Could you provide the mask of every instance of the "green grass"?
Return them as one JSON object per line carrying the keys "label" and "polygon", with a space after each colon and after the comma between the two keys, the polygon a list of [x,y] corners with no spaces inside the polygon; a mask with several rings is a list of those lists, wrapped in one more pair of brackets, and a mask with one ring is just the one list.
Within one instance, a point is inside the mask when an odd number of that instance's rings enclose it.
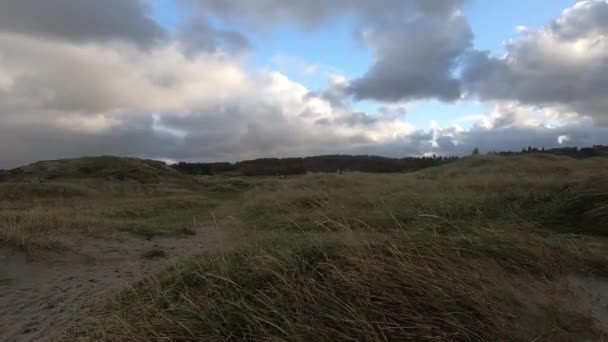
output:
{"label": "green grass", "polygon": [[[234,200],[250,189],[266,181],[258,179],[211,177],[198,179],[177,173],[160,162],[110,157],[100,157],[41,162],[18,169],[8,181],[0,182],[0,246],[12,246],[33,254],[42,249],[60,251],[72,248],[79,239],[110,236],[118,232],[123,232],[146,238],[158,236],[192,236],[204,225],[212,224],[212,213],[218,206]],[[130,175],[120,180],[113,176],[121,172]]]}
{"label": "green grass", "polygon": [[218,203],[204,195],[167,196],[153,198],[141,197],[86,199],[74,200],[63,198],[52,201],[25,202],[19,201],[1,202],[0,219],[0,245],[12,245],[33,252],[40,249],[50,249],[57,250],[69,248],[75,239],[91,237],[104,237],[121,231],[148,238],[159,236],[191,235],[210,219],[210,212]]}
{"label": "green grass", "polygon": [[86,157],[73,159],[69,159],[46,161],[42,161],[22,167],[12,171],[13,178],[21,180],[45,180],[68,179],[101,178],[106,180],[121,181],[136,181],[142,183],[156,183],[166,181],[180,179],[179,175],[172,169],[160,161],[146,160],[131,158],[123,158],[108,156],[102,156],[100,157]]}
{"label": "green grass", "polygon": [[460,223],[512,223],[534,227],[542,227],[568,233],[583,233],[608,236],[608,182],[606,176],[608,160],[598,159],[579,161],[569,158],[551,156],[548,160],[535,156],[514,158],[486,157],[471,158],[460,162],[411,174],[391,175],[374,175],[362,174],[345,176],[319,175],[300,177],[283,183],[271,192],[266,189],[252,193],[242,210],[242,216],[247,224],[258,229],[300,231],[330,231],[347,229],[418,229],[422,226],[434,227]]}
{"label": "green grass", "polygon": [[389,235],[368,235],[362,240],[347,244],[325,239],[321,234],[311,241],[302,236],[298,243],[270,242],[222,255],[203,255],[182,266],[140,283],[118,296],[109,308],[110,315],[82,327],[79,333],[102,340],[121,341],[177,340],[182,341],[255,341],[266,340],[289,341],[330,341],[351,340],[374,341],[397,340],[428,341],[566,341],[598,338],[599,332],[589,312],[576,305],[577,296],[547,279],[558,279],[565,266],[576,268],[586,263],[585,258],[574,249],[553,240],[527,239],[511,234],[499,236],[500,245],[491,248],[455,237],[437,239],[430,236],[398,233]]}
{"label": "green grass", "polygon": [[[588,301],[568,284],[568,276],[608,277],[607,243],[608,227],[608,158],[577,159],[546,155],[527,155],[512,157],[480,156],[410,174],[383,174],[310,175],[286,178],[189,177],[180,175],[121,180],[100,177],[95,172],[82,176],[56,168],[51,172],[63,175],[37,184],[25,179],[0,184],[0,242],[29,250],[47,247],[44,237],[89,238],[120,231],[147,237],[195,234],[199,227],[210,224],[244,230],[249,240],[242,249],[202,255],[134,285],[107,303],[106,311],[69,332],[65,340],[138,341],[309,341],[353,340],[358,341],[594,341],[603,338]],[[150,251],[150,258],[163,251]]]}

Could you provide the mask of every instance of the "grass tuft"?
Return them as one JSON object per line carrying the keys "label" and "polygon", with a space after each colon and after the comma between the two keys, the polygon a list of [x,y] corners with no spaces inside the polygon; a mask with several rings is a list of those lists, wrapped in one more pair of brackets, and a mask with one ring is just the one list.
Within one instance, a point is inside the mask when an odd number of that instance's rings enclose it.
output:
{"label": "grass tuft", "polygon": [[156,340],[207,341],[307,340],[326,341],[349,340],[375,341],[395,340],[422,341],[465,341],[518,340],[570,341],[579,338],[595,339],[600,334],[589,313],[577,307],[558,303],[565,295],[568,301],[577,300],[574,294],[531,276],[525,268],[535,255],[532,251],[528,259],[508,258],[470,246],[466,248],[452,242],[428,240],[409,241],[409,236],[400,234],[387,237],[368,236],[366,240],[354,245],[316,241],[305,243],[253,247],[221,256],[209,255],[202,256],[179,268],[143,282],[118,297],[111,309],[113,315],[99,324],[89,326],[87,332],[109,341],[129,340],[136,341]]}

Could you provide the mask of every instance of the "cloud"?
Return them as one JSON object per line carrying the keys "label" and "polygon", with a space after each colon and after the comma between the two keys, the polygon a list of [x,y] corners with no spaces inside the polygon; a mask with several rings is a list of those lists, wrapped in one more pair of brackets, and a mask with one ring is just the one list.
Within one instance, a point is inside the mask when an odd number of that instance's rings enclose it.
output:
{"label": "cloud", "polygon": [[0,112],[40,111],[77,112],[84,114],[94,114],[124,109],[141,112],[174,111],[187,110],[195,105],[211,102],[220,102],[236,93],[242,92],[246,87],[246,73],[233,58],[220,54],[201,54],[190,57],[184,54],[178,42],[170,42],[149,50],[145,50],[110,44],[92,44],[78,45],[10,34],[0,34],[0,45],[4,49],[0,59],[0,72],[4,79],[4,87],[0,88]]}
{"label": "cloud", "polygon": [[505,56],[498,58],[490,56],[488,52],[474,52],[470,54],[463,72],[463,80],[469,93],[484,100],[516,100],[522,103],[540,106],[558,107],[565,112],[575,112],[592,117],[598,125],[608,125],[608,98],[605,93],[608,88],[608,36],[608,1],[602,0],[579,1],[546,27],[537,31],[526,31],[506,45],[507,52]]}
{"label": "cloud", "polygon": [[[214,0],[184,0],[202,10],[184,19],[185,24],[168,34],[146,15],[146,2],[129,0],[109,2],[52,0],[42,3],[27,0],[0,3],[0,169],[43,159],[109,154],[176,160],[232,161],[249,158],[299,156],[333,153],[376,154],[391,156],[435,154],[468,154],[476,147],[485,150],[509,150],[530,146],[587,145],[604,142],[608,129],[596,125],[605,121],[608,106],[604,94],[608,88],[605,15],[606,1],[581,1],[541,31],[524,30],[508,46],[504,59],[471,49],[472,32],[461,12],[463,0],[354,0],[350,1]],[[353,31],[373,53],[374,62],[361,77],[349,80],[338,71],[319,65],[320,74],[329,74],[329,85],[323,90],[310,89],[277,71],[252,69],[243,51],[250,50],[249,35],[287,23],[313,30],[341,15],[353,21]],[[461,91],[498,104],[492,112],[467,118],[468,128],[438,124],[427,130],[416,129],[406,118],[409,101],[433,98],[450,101],[461,98]],[[362,111],[357,99],[368,99],[388,102],[375,111]],[[460,62],[463,58],[467,61],[460,79]],[[221,26],[211,16],[222,19]]]}
{"label": "cloud", "polygon": [[608,3],[604,0],[579,0],[573,7],[565,10],[562,16],[553,21],[551,25],[551,30],[562,38],[575,40],[585,36],[596,36],[608,33]]}
{"label": "cloud", "polygon": [[365,74],[351,82],[348,93],[358,99],[378,100],[387,102],[428,98],[436,98],[446,101],[452,101],[460,98],[460,82],[453,74],[458,61],[462,54],[472,46],[473,35],[467,21],[461,13],[464,0],[372,0],[334,1],[315,0],[311,1],[253,0],[191,0],[196,2],[203,11],[208,11],[232,20],[243,21],[256,28],[262,29],[286,23],[295,23],[309,29],[316,27],[335,17],[353,17],[355,25],[354,30],[362,42],[373,52],[376,61]]}
{"label": "cloud", "polygon": [[92,0],[47,0],[43,1],[35,0],[20,0],[16,1],[0,1],[0,32],[31,35],[80,43],[85,42],[110,41],[115,40],[133,42],[145,46],[149,46],[165,38],[166,34],[160,26],[147,16],[147,6],[143,0],[106,0],[102,1]]}
{"label": "cloud", "polygon": [[366,0],[336,1],[315,0],[305,1],[263,0],[185,0],[198,5],[202,9],[235,20],[247,20],[254,25],[274,25],[286,22],[307,26],[314,26],[323,24],[327,20],[338,15],[352,14],[372,21],[384,19],[388,16],[399,16],[403,14],[402,10],[415,8],[423,15],[429,14],[450,15],[454,9],[461,8],[465,0]]}
{"label": "cloud", "polygon": [[569,146],[585,147],[605,143],[605,137],[608,133],[608,129],[596,127],[587,123],[573,124],[556,128],[550,128],[545,126],[533,127],[518,127],[490,129],[479,127],[463,131],[459,131],[452,129],[437,130],[435,140],[437,144],[433,149],[434,153],[442,155],[469,155],[477,147],[484,153],[490,151],[518,151],[529,146],[551,148]]}
{"label": "cloud", "polygon": [[484,152],[491,151],[518,151],[529,146],[550,148],[559,147],[564,145],[569,146],[587,147],[597,144],[605,144],[605,137],[608,133],[608,128],[595,126],[591,118],[573,113],[566,115],[553,108],[539,108],[535,106],[522,105],[516,102],[500,102],[495,106],[494,110],[478,117],[472,127],[465,129],[457,125],[439,128],[432,130],[434,143],[433,151],[438,154],[468,155],[476,147]]}
{"label": "cloud", "polygon": [[465,18],[456,12],[445,15],[430,15],[424,16],[414,15],[410,18],[397,18],[394,23],[384,23],[378,28],[366,34],[366,40],[376,55],[376,62],[367,73],[360,78],[352,81],[348,91],[358,99],[369,99],[389,102],[418,99],[435,98],[446,101],[452,101],[460,98],[460,81],[452,74],[461,55],[472,46],[472,34]]}
{"label": "cloud", "polygon": [[195,54],[201,51],[212,52],[222,51],[237,52],[245,51],[251,48],[251,43],[246,36],[236,31],[216,29],[210,24],[206,18],[197,16],[183,23],[175,37],[182,43],[188,54]]}
{"label": "cloud", "polygon": [[[306,155],[320,153],[336,153],[379,144],[397,137],[404,137],[414,131],[412,127],[396,118],[371,119],[365,114],[353,114],[347,105],[337,106],[321,96],[311,95],[310,90],[277,72],[250,72],[242,61],[219,52],[200,51],[190,56],[179,41],[169,41],[151,48],[143,49],[106,42],[94,44],[76,44],[30,36],[1,33],[0,44],[4,51],[0,60],[0,73],[3,77],[0,95],[0,167],[11,167],[36,160],[102,154],[132,155],[152,158],[198,160],[234,160],[264,156]],[[315,123],[319,118],[327,118],[329,125],[322,127]]]}
{"label": "cloud", "polygon": [[283,23],[295,23],[310,28],[321,24],[330,17],[335,14],[340,10],[349,10],[352,5],[347,2],[343,2],[319,0],[299,1],[267,0],[186,0],[198,7],[204,14],[210,12],[228,19],[241,22],[245,21],[254,28],[266,28]]}

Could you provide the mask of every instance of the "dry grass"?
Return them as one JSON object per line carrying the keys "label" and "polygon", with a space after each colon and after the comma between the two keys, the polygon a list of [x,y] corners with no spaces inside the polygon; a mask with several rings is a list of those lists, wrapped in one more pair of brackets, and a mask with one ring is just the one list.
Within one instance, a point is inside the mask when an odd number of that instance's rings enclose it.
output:
{"label": "dry grass", "polygon": [[67,217],[59,215],[41,208],[28,210],[26,215],[16,214],[12,211],[3,211],[0,215],[0,246],[10,246],[22,249],[30,254],[34,254],[40,249],[59,251],[69,248],[72,243],[73,236],[69,233],[80,228],[76,222]]}
{"label": "dry grass", "polygon": [[494,157],[478,157],[441,167],[403,175],[374,175],[360,174],[343,176],[331,175],[317,175],[295,178],[281,184],[273,190],[264,189],[251,194],[242,209],[242,217],[248,225],[260,229],[299,231],[339,231],[346,227],[358,229],[385,229],[390,228],[415,229],[464,223],[512,223],[532,229],[542,227],[570,233],[591,233],[597,235],[607,235],[607,189],[608,159],[593,159],[580,161],[563,157],[532,156],[514,158]]}
{"label": "dry grass", "polygon": [[112,231],[127,231],[146,236],[187,233],[188,227],[207,220],[224,225],[238,225],[252,232],[273,232],[274,239],[262,242],[252,239],[249,247],[228,253],[203,255],[135,285],[115,298],[103,313],[69,333],[65,340],[138,341],[342,341],[596,341],[602,337],[588,304],[565,280],[570,274],[608,276],[605,242],[597,235],[608,235],[608,181],[608,159],[596,158],[579,161],[564,157],[546,155],[513,157],[482,156],[411,174],[373,175],[311,175],[285,179],[200,178],[194,183],[144,184],[81,180],[69,191],[34,191],[35,196],[0,196],[3,217],[16,216],[0,232],[0,236],[12,236],[1,243],[35,246],[41,237],[53,232],[100,234]]}
{"label": "dry grass", "polygon": [[[442,239],[398,233],[389,235],[370,235],[355,245],[329,242],[319,235],[317,240],[293,244],[269,243],[224,255],[205,255],[181,267],[141,283],[119,296],[111,306],[111,315],[83,328],[84,334],[105,341],[309,341],[388,341],[392,340],[425,341],[557,341],[595,340],[601,335],[587,307],[577,305],[578,298],[560,279],[564,265],[575,267],[584,265],[584,259],[576,250],[551,240],[547,241],[518,239],[513,234],[501,236],[501,251],[509,250],[510,254],[501,255],[470,242],[457,239]],[[530,241],[524,246],[519,245],[522,240]]]}
{"label": "dry grass", "polygon": [[164,184],[145,184],[129,182],[117,182],[94,178],[39,182],[21,181],[0,183],[0,246],[11,246],[33,253],[44,248],[59,251],[70,248],[75,240],[81,240],[112,235],[118,232],[125,232],[148,238],[156,236],[186,236],[195,234],[197,227],[211,220],[211,211],[221,203],[232,200],[240,195],[249,185],[257,183],[253,180],[244,185],[236,180],[226,184],[234,188],[228,193],[226,189],[216,190],[222,180],[212,179],[198,182],[191,179],[183,182],[191,185],[185,186],[176,183]]}

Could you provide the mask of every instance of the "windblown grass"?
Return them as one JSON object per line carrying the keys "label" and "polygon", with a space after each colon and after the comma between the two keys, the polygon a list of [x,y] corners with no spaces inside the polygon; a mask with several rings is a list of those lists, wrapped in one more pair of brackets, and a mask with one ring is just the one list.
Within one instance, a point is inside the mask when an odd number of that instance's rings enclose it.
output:
{"label": "windblown grass", "polygon": [[558,202],[554,205],[554,210],[543,213],[543,217],[545,221],[554,226],[568,229],[569,226],[574,232],[601,235],[608,235],[608,178],[596,178],[567,191],[565,196]]}
{"label": "windblown grass", "polygon": [[71,237],[70,232],[74,229],[79,229],[80,227],[76,221],[69,218],[58,215],[43,209],[36,209],[34,210],[29,210],[26,215],[9,211],[3,211],[0,215],[0,246],[10,246],[22,249],[31,254],[41,249],[59,251],[67,248],[71,243]]}
{"label": "windblown grass", "polygon": [[[31,253],[44,248],[57,251],[69,248],[78,240],[124,232],[148,238],[159,236],[193,236],[198,228],[212,219],[211,211],[223,202],[233,200],[260,182],[255,179],[212,177],[204,180],[182,175],[158,162],[108,157],[53,161],[36,163],[19,169],[9,181],[0,182],[0,246],[13,246]],[[122,172],[129,176],[119,180],[113,177]]]}
{"label": "windblown grass", "polygon": [[45,248],[43,236],[88,236],[122,230],[148,237],[159,235],[187,235],[202,222],[238,225],[255,236],[273,235],[273,239],[260,242],[252,237],[248,247],[236,251],[202,255],[139,283],[117,296],[103,313],[71,331],[66,340],[135,341],[402,341],[597,341],[602,337],[588,302],[569,286],[568,275],[608,277],[607,247],[601,235],[608,235],[608,158],[577,160],[560,156],[528,155],[513,157],[480,156],[410,174],[373,175],[361,174],[333,175],[311,175],[282,179],[211,177],[180,179],[152,177],[155,181],[57,178],[55,185],[19,185],[30,195],[21,195],[9,185],[0,185],[0,232],[0,244],[12,244],[27,249]]}
{"label": "windblown grass", "polygon": [[501,245],[490,247],[465,238],[435,238],[431,236],[397,233],[389,235],[370,235],[357,243],[346,244],[322,239],[294,244],[265,244],[222,255],[204,255],[183,266],[141,283],[120,295],[111,306],[111,315],[83,328],[80,333],[105,341],[140,341],[161,340],[184,341],[342,341],[346,340],[369,341],[532,341],[571,341],[597,338],[600,334],[587,308],[578,306],[576,295],[558,281],[565,267],[578,267],[585,264],[585,258],[574,249],[551,240],[521,239],[512,234],[500,236]]}
{"label": "windblown grass", "polygon": [[548,159],[532,156],[518,158],[484,157],[465,160],[445,166],[405,175],[372,175],[360,174],[344,176],[330,175],[316,175],[297,178],[282,183],[273,191],[266,190],[254,192],[243,206],[242,217],[249,225],[258,229],[301,231],[324,231],[341,230],[345,227],[360,229],[384,229],[388,228],[417,229],[422,226],[450,223],[508,223],[552,229],[562,232],[587,233],[598,235],[608,235],[606,224],[608,216],[607,185],[608,159],[578,161],[570,158],[552,156]]}

